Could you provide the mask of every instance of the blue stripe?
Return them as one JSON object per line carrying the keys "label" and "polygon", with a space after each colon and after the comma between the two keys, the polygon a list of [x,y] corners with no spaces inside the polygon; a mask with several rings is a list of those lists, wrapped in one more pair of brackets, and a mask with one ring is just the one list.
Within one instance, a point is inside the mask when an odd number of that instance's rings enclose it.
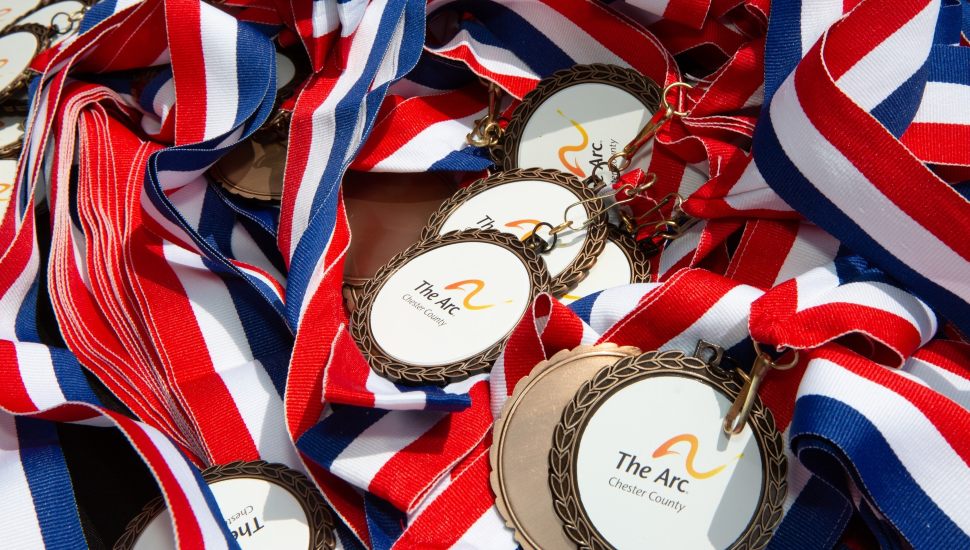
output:
{"label": "blue stripe", "polygon": [[441,58],[426,52],[421,55],[417,64],[407,75],[407,79],[422,86],[439,90],[452,90],[464,87],[475,82],[477,77],[462,63],[445,58]]}
{"label": "blue stripe", "polygon": [[765,78],[764,91],[765,95],[761,119],[767,118],[767,111],[771,98],[787,76],[791,73],[802,59],[801,28],[801,22],[802,0],[790,0],[772,3],[765,48]]}
{"label": "blue stripe", "polygon": [[448,10],[471,14],[477,21],[465,20],[461,22],[461,28],[468,31],[477,41],[511,51],[533,71],[541,77],[547,77],[559,70],[573,66],[576,62],[553,42],[512,9],[492,1],[476,0],[461,0],[447,5]]}
{"label": "blue stripe", "polygon": [[367,104],[366,118],[362,141],[368,136],[377,112],[377,107],[383,99],[390,82],[367,92],[386,53],[386,46],[390,41],[403,11],[404,23],[403,36],[395,79],[407,73],[417,62],[423,47],[424,33],[424,3],[418,0],[391,0],[386,7],[374,43],[380,47],[373,48],[361,76],[335,108],[336,127],[333,144],[321,182],[312,201],[310,220],[291,258],[287,289],[286,311],[291,327],[297,326],[302,305],[313,270],[333,232],[336,220],[337,191],[349,157],[347,149],[354,134],[361,105]]}
{"label": "blue stripe", "polygon": [[362,543],[350,529],[340,521],[338,521],[336,527],[336,535],[341,547],[345,550],[366,550],[366,547]]}
{"label": "blue stripe", "polygon": [[941,4],[940,14],[937,23],[934,36],[934,44],[950,44],[954,45],[960,43],[960,36],[962,20],[962,11],[961,0],[944,0]]}
{"label": "blue stripe", "polygon": [[846,497],[833,487],[822,480],[813,476],[805,486],[773,535],[767,550],[783,550],[796,548],[805,550],[816,549],[831,549],[839,540],[853,514],[853,509]]}
{"label": "blue stripe", "polygon": [[49,347],[51,359],[58,385],[61,391],[67,400],[87,403],[98,406],[103,405],[92,389],[90,384],[85,376],[77,359],[69,350]]}
{"label": "blue stripe", "polygon": [[411,387],[395,384],[398,390],[402,392],[419,391],[425,393],[425,410],[456,412],[467,409],[472,403],[471,397],[467,393],[457,394],[445,392],[442,388],[434,386],[423,386],[419,388]]}
{"label": "blue stripe", "polygon": [[859,489],[865,491],[882,512],[916,548],[970,548],[970,539],[933,501],[910,475],[880,431],[867,418],[845,403],[821,395],[807,395],[798,399],[790,429],[792,450],[799,455],[804,445],[825,446],[830,454],[843,463],[846,471],[853,476]]}
{"label": "blue stripe", "polygon": [[970,332],[970,306],[959,297],[930,280],[896,258],[867,234],[852,220],[816,189],[792,163],[785,154],[779,142],[770,116],[762,116],[754,136],[755,161],[759,170],[773,190],[788,204],[834,236],[851,249],[864,254],[873,262],[901,282],[906,288],[915,290],[919,297],[965,332]]}
{"label": "blue stripe", "polygon": [[239,21],[236,44],[237,60],[236,68],[239,99],[235,117],[234,126],[239,126],[248,120],[255,131],[271,113],[276,101],[276,60],[275,48],[267,37],[260,30],[245,22]]}
{"label": "blue stripe", "polygon": [[911,76],[911,77],[871,111],[872,115],[878,120],[898,139],[903,134],[914,118],[922,100],[929,70],[926,63]]}
{"label": "blue stripe", "polygon": [[343,406],[338,409],[311,428],[298,439],[297,446],[307,457],[326,469],[330,469],[334,461],[358,436],[388,413],[388,411],[347,406]]}
{"label": "blue stripe", "polygon": [[429,172],[440,171],[464,171],[471,172],[483,170],[491,168],[494,164],[488,153],[484,148],[470,147],[464,147],[463,149],[450,152],[444,157],[433,163],[428,169]]}
{"label": "blue stripe", "polygon": [[17,417],[15,421],[20,447],[20,457],[33,500],[33,504],[46,548],[62,549],[87,548],[81,525],[71,480],[58,438],[55,424],[47,421],[25,417]]}
{"label": "blue stripe", "polygon": [[18,340],[24,342],[41,342],[39,333],[37,329],[37,321],[36,308],[38,292],[38,282],[36,278],[31,284],[17,313],[15,324],[15,334]]}
{"label": "blue stripe", "polygon": [[970,64],[970,48],[959,46],[935,46],[932,51],[927,65],[929,69],[928,80],[932,82],[937,82],[959,84],[970,86],[970,73],[967,69]]}
{"label": "blue stripe", "polygon": [[115,12],[117,0],[103,0],[94,4],[85,14],[79,28],[79,33],[85,33],[99,23],[107,18]]}
{"label": "blue stripe", "polygon": [[588,295],[568,305],[568,307],[588,325],[591,324],[591,314],[596,302],[602,293],[602,290]]}
{"label": "blue stripe", "polygon": [[139,98],[139,104],[146,112],[155,113],[154,101],[160,89],[169,81],[173,78],[173,73],[171,67],[167,66],[154,76],[150,80],[145,86]]}
{"label": "blue stripe", "polygon": [[394,543],[401,535],[407,522],[407,516],[389,503],[370,493],[364,493],[364,509],[370,537],[371,546],[373,550],[390,550]]}

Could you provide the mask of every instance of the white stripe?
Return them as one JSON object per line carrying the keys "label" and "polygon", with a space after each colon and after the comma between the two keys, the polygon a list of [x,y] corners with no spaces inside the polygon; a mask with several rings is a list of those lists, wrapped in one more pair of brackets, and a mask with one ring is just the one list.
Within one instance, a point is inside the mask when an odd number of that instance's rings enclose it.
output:
{"label": "white stripe", "polygon": [[465,145],[466,135],[470,132],[475,120],[484,115],[486,108],[464,118],[439,122],[427,127],[392,153],[374,165],[372,172],[404,172],[425,171],[452,152],[462,149]]}
{"label": "white stripe", "polygon": [[627,0],[626,3],[648,12],[662,17],[669,4],[669,0]]}
{"label": "white stripe", "polygon": [[367,6],[368,0],[352,0],[344,2],[337,2],[337,10],[340,21],[341,29],[341,36],[344,37],[350,36],[358,27],[364,16]]}
{"label": "white stripe", "polygon": [[228,548],[223,533],[224,526],[221,519],[212,515],[219,511],[211,511],[192,471],[186,460],[165,436],[150,426],[137,422],[137,429],[141,429],[148,437],[162,457],[186,498],[195,518],[198,522],[206,549]]}
{"label": "white stripe", "polygon": [[[770,110],[780,144],[792,162],[833,205],[852,219],[867,234],[906,265],[918,266],[922,275],[965,300],[970,301],[970,263],[910,217],[867,180],[846,157],[820,134],[810,122],[798,101],[792,80],[790,76],[782,85],[774,97]],[[898,235],[907,235],[901,240]]]}
{"label": "white stripe", "polygon": [[794,242],[780,269],[773,286],[806,273],[813,269],[830,264],[836,257],[840,244],[835,238],[813,224],[804,222],[800,225]]}
{"label": "white stripe", "polygon": [[59,386],[54,369],[50,352],[46,346],[39,344],[17,342],[15,346],[20,375],[22,379],[26,390],[31,400],[39,410],[45,410],[64,403],[66,399]]}
{"label": "white stripe", "polygon": [[[767,184],[758,170],[756,163],[752,160],[746,167],[738,181],[732,188],[724,200],[730,207],[736,210],[763,209],[778,211],[792,211],[791,207],[780,198]],[[773,100],[773,104],[778,102]]]}
{"label": "white stripe", "polygon": [[274,281],[270,281],[264,274],[248,269],[245,272],[266,281],[267,286],[274,288],[278,285],[285,285],[286,278],[269,259],[253,238],[248,229],[239,222],[234,224],[231,236],[231,244],[233,259],[254,266],[269,275]]}
{"label": "white stripe", "polygon": [[31,286],[37,278],[38,260],[36,241],[31,248],[30,257],[23,270],[9,287],[0,296],[0,338],[12,340],[19,340],[15,333],[16,320],[24,300]]}
{"label": "white stripe", "polygon": [[903,371],[910,373],[935,391],[945,396],[970,412],[970,380],[943,368],[937,366],[929,362],[914,357],[909,359],[903,367]]}
{"label": "white stripe", "polygon": [[205,114],[205,139],[210,139],[229,131],[234,126],[238,104],[237,58],[236,45],[238,28],[236,19],[221,10],[204,3],[200,6],[201,39],[205,67],[206,107],[205,113],[189,113],[190,116]]}
{"label": "white stripe", "polygon": [[727,350],[748,336],[748,319],[751,303],[763,295],[762,290],[746,285],[738,285],[726,293],[687,329],[661,346],[661,350],[679,350],[689,353],[693,352],[699,340],[716,338],[717,343]]}
{"label": "white stripe", "polygon": [[883,283],[867,281],[840,285],[821,295],[816,295],[803,301],[799,294],[798,311],[826,303],[846,303],[876,308],[898,316],[913,325],[921,335],[921,342],[925,343],[936,332],[937,326],[936,316],[926,305],[911,294],[891,285]]}
{"label": "white stripe", "polygon": [[935,123],[959,125],[970,125],[970,110],[966,108],[970,103],[970,86],[960,84],[941,82],[926,82],[920,106],[914,118],[914,123]]}
{"label": "white stripe", "polygon": [[[333,141],[336,127],[335,108],[338,102],[344,98],[360,77],[373,46],[383,12],[386,6],[386,0],[376,0],[370,4],[352,41],[345,70],[324,102],[316,108],[312,116],[312,131],[309,137],[310,147],[306,167],[302,175],[295,199],[292,222],[290,229],[291,238],[290,249],[286,251],[288,258],[292,256],[309,222],[310,212],[332,149],[336,145]],[[354,150],[358,144],[348,144],[348,150]],[[398,52],[388,52],[390,56]],[[307,298],[313,294],[307,293]]]}
{"label": "white stripe", "polygon": [[[575,64],[604,63],[626,67],[631,65],[567,17],[554,9],[554,5],[530,0],[518,0],[511,2],[503,2],[506,6],[524,19],[572,59]],[[608,11],[603,11],[616,19],[612,22],[619,27],[626,26],[628,30],[639,30],[627,25],[624,21]],[[645,41],[653,42],[650,36],[640,32]]]}
{"label": "white stripe", "polygon": [[615,324],[637,308],[644,296],[659,286],[659,283],[637,283],[604,290],[596,299],[590,313],[590,327],[596,332],[604,334]]}
{"label": "white stripe", "polygon": [[501,550],[505,549],[512,550],[518,548],[512,532],[505,524],[502,518],[498,513],[495,505],[491,507],[463,533],[460,539],[451,546],[451,550]]}
{"label": "white stripe", "polygon": [[367,378],[365,382],[365,388],[374,395],[374,407],[396,410],[424,410],[426,403],[426,394],[421,391],[402,391],[391,381],[375,373],[372,369],[368,369]]}
{"label": "white stripe", "polygon": [[520,59],[511,51],[477,41],[465,30],[461,30],[444,46],[437,48],[429,48],[429,51],[444,54],[450,53],[462,46],[467,46],[474,56],[475,60],[488,71],[499,74],[513,77],[538,80],[538,76],[525,62]]}
{"label": "white stripe", "polygon": [[809,51],[818,39],[829,27],[843,16],[843,0],[808,0],[801,2],[800,26],[801,52],[802,58]]}
{"label": "white stripe", "polygon": [[314,38],[318,38],[326,35],[336,30],[340,23],[337,11],[337,3],[332,0],[312,0],[312,30]]}
{"label": "white stripe", "polygon": [[935,25],[940,8],[938,0],[933,0],[917,15],[860,60],[837,81],[838,86],[861,107],[868,112],[875,108],[901,86],[924,65],[929,55],[935,33]]}
{"label": "white stripe", "polygon": [[14,416],[0,412],[0,485],[3,489],[4,513],[0,515],[0,530],[3,534],[4,545],[9,548],[45,548],[44,543],[32,496],[20,456]]}
{"label": "white stripe", "polygon": [[912,478],[937,506],[964,532],[970,532],[970,508],[965,505],[966,487],[970,486],[970,470],[962,457],[947,443],[934,424],[905,398],[883,386],[853,373],[830,361],[816,358],[810,362],[798,391],[798,396],[819,395],[838,400],[853,408],[871,422],[884,438]]}
{"label": "white stripe", "polygon": [[368,428],[351,442],[334,461],[331,467],[331,472],[358,487],[367,489],[374,478],[384,465],[397,453],[409,445],[430,429],[446,416],[446,413],[434,413],[426,411],[393,411],[388,413]]}
{"label": "white stripe", "polygon": [[283,403],[268,374],[259,362],[254,360],[244,328],[233,303],[232,297],[221,278],[204,266],[200,256],[167,242],[163,246],[164,255],[181,283],[201,333],[206,343],[206,349],[215,371],[221,377],[262,457],[274,462],[280,462],[295,468],[299,463],[284,423],[285,412]]}

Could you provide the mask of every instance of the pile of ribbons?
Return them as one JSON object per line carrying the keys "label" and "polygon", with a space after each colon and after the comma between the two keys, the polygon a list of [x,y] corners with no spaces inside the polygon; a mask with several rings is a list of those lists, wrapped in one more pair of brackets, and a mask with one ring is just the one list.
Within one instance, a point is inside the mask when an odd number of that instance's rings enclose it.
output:
{"label": "pile of ribbons", "polygon": [[[559,350],[596,342],[690,351],[699,339],[715,340],[744,365],[751,365],[753,343],[802,351],[800,365],[767,378],[760,394],[785,436],[789,458],[789,497],[771,548],[969,547],[970,417],[970,212],[963,183],[970,180],[970,4],[962,0],[664,0],[348,0],[225,0],[102,0],[87,11],[78,33],[35,58],[26,135],[0,236],[0,527],[9,548],[75,548],[87,545],[56,424],[85,424],[121,431],[159,483],[180,548],[235,547],[198,469],[237,460],[267,459],[307,473],[337,514],[339,548],[514,548],[518,546],[497,512],[488,479],[492,423],[518,380]],[[685,198],[683,210],[701,220],[652,260],[654,282],[608,289],[567,306],[541,295],[515,330],[493,371],[442,387],[401,387],[374,374],[348,332],[341,287],[350,234],[340,186],[346,172],[460,172],[470,181],[492,166],[487,154],[464,139],[487,110],[489,83],[517,101],[556,70],[592,62],[631,67],[662,85],[690,81],[686,116],[672,121],[656,136],[649,168],[654,201],[674,191]],[[294,103],[280,208],[238,201],[210,181],[205,171],[267,121],[275,102],[274,42],[303,46],[313,68]]]}

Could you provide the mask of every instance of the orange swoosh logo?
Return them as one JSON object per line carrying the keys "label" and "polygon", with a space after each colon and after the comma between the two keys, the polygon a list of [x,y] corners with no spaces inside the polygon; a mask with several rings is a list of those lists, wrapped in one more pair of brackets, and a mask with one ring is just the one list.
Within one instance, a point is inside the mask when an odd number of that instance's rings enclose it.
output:
{"label": "orange swoosh logo", "polygon": [[588,134],[580,123],[566,116],[562,111],[557,109],[557,112],[562,116],[568,119],[580,134],[582,138],[582,142],[577,145],[565,145],[558,150],[558,155],[561,162],[572,174],[584,179],[586,175],[578,163],[570,163],[566,157],[566,153],[573,152],[580,152],[586,149],[589,142]]}
{"label": "orange swoosh logo", "polygon": [[504,224],[505,227],[509,227],[521,229],[526,229],[522,226],[524,225],[530,229],[519,239],[524,241],[533,235],[535,226],[539,224],[541,220],[527,219],[521,219],[508,222]]}
{"label": "orange swoosh logo", "polygon": [[[696,470],[694,465],[694,461],[698,452],[699,444],[698,438],[692,434],[682,434],[672,438],[658,447],[654,452],[652,457],[657,458],[668,455],[681,453],[669,449],[680,443],[688,443],[689,449],[685,462],[685,467],[689,475],[697,479],[708,479],[722,472],[727,467],[727,463],[713,469],[703,472]],[[738,455],[735,459],[739,459],[744,455]]]}
{"label": "orange swoosh logo", "polygon": [[470,310],[480,310],[489,308],[494,306],[494,304],[477,305],[471,304],[471,299],[479,293],[484,288],[485,284],[482,280],[472,279],[455,282],[444,287],[447,289],[458,289],[465,290],[463,287],[467,285],[471,285],[474,287],[463,300],[464,307]]}

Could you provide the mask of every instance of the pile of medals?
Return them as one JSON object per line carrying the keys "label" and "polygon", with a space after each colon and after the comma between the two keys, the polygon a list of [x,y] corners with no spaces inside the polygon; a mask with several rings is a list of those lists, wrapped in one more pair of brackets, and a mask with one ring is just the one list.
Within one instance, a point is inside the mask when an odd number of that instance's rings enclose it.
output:
{"label": "pile of medals", "polygon": [[0,1],[0,323],[0,453],[0,490],[16,521],[3,523],[18,547],[386,549],[435,548],[530,549],[970,547],[970,515],[960,488],[970,481],[970,451],[961,438],[970,426],[970,269],[962,232],[970,226],[968,145],[943,145],[969,128],[970,12],[963,3],[906,2],[887,17],[872,0],[809,9],[778,0],[635,2],[562,1],[400,2],[128,0]]}

